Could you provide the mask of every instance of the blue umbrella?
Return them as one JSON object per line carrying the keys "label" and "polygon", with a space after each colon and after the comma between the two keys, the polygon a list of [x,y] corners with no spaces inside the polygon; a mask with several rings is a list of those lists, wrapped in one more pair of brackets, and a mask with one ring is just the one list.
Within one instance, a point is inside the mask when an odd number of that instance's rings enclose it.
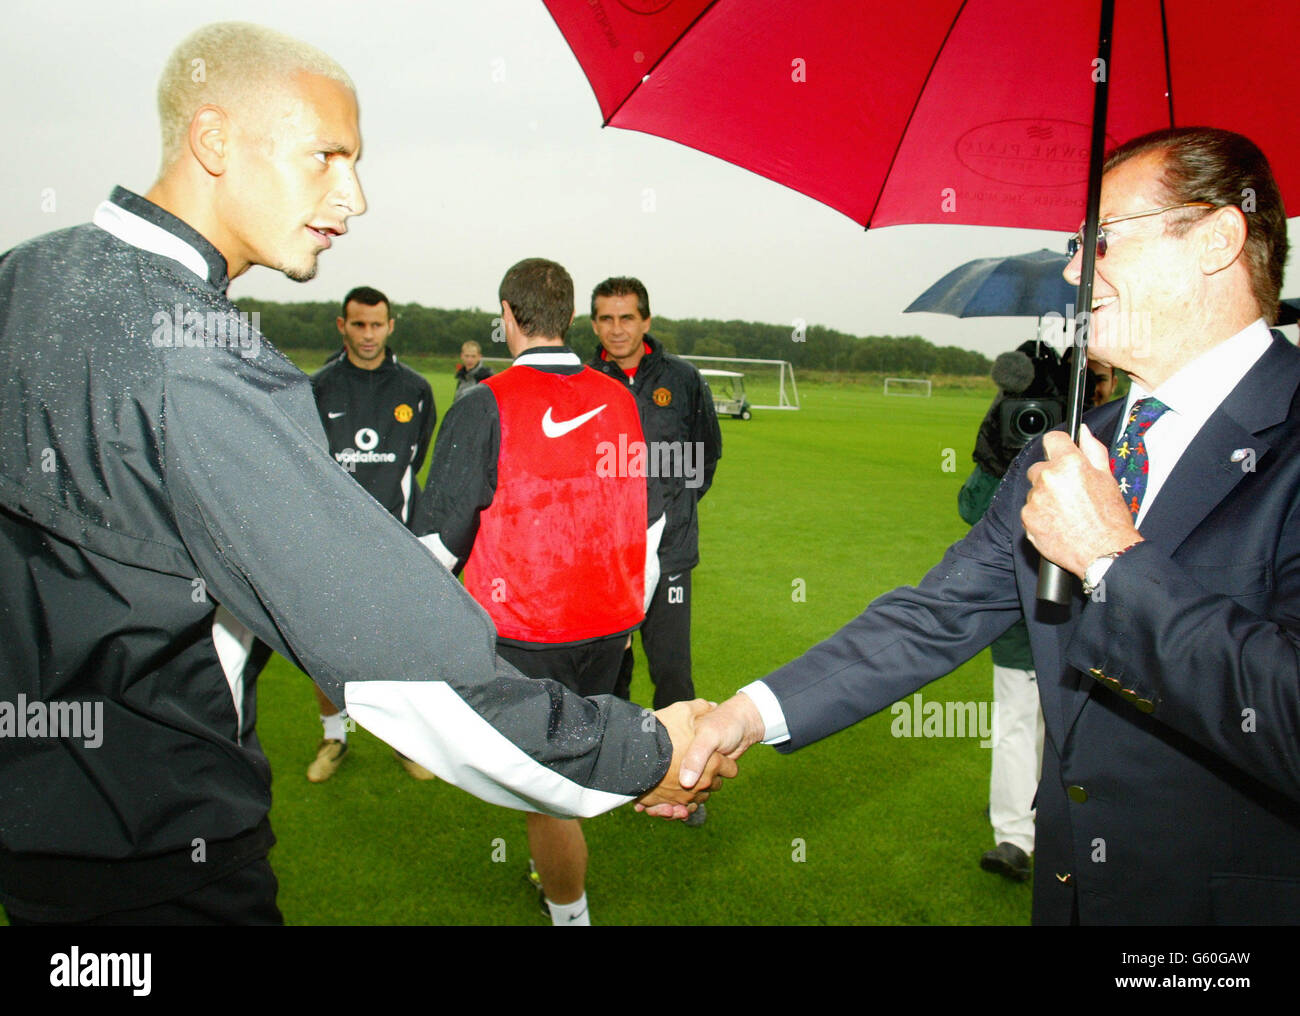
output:
{"label": "blue umbrella", "polygon": [[999,316],[1041,316],[1051,311],[1064,315],[1077,296],[1076,288],[1065,281],[1061,273],[1068,261],[1066,254],[1043,249],[1022,255],[978,259],[959,266],[931,286],[905,309],[904,313],[927,312],[946,314],[958,317]]}

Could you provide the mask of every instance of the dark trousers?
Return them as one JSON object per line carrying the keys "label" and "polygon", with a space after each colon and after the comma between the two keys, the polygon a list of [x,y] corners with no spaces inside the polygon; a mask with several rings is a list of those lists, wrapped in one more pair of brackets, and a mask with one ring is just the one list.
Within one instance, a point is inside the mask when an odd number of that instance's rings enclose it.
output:
{"label": "dark trousers", "polygon": [[65,922],[29,920],[12,913],[6,914],[11,925],[39,927],[268,925],[284,925],[283,917],[275,902],[279,885],[267,858],[264,857],[225,876],[175,899],[137,909],[114,911],[85,921]]}
{"label": "dark trousers", "polygon": [[[662,574],[640,632],[643,650],[647,659],[651,680],[654,686],[653,707],[657,710],[679,701],[694,699],[695,693],[692,676],[691,641],[691,570]],[[630,646],[624,655],[614,694],[629,700],[633,668],[633,656]]]}
{"label": "dark trousers", "polygon": [[617,679],[625,635],[618,635],[573,646],[561,647],[549,647],[541,643],[533,644],[529,647],[498,641],[497,654],[529,678],[552,679],[562,684],[571,691],[584,697],[611,694]]}

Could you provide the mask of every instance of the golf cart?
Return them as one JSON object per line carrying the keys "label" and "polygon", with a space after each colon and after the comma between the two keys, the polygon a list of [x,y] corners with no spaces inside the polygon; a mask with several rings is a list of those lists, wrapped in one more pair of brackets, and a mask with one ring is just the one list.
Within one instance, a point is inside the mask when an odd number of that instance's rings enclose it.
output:
{"label": "golf cart", "polygon": [[724,415],[739,419],[748,420],[752,418],[751,405],[745,396],[743,373],[734,371],[710,369],[701,369],[700,373],[709,387],[713,400],[716,413],[720,416]]}

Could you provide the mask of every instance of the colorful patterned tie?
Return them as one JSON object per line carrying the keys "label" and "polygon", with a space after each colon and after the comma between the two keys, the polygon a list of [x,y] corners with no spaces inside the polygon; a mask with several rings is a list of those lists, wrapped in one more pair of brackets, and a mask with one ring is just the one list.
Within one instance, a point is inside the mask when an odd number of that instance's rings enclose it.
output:
{"label": "colorful patterned tie", "polygon": [[1154,397],[1146,397],[1138,400],[1132,405],[1125,428],[1112,445],[1110,453],[1110,466],[1135,522],[1147,487],[1149,467],[1149,460],[1145,442],[1145,435],[1153,423],[1169,408]]}

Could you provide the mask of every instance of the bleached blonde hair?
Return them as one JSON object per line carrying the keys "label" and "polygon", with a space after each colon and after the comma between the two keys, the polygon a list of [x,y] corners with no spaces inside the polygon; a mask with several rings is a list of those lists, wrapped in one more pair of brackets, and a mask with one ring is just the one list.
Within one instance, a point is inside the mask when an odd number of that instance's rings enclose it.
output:
{"label": "bleached blonde hair", "polygon": [[170,55],[160,76],[157,97],[161,131],[163,173],[177,160],[184,150],[192,117],[206,103],[228,109],[246,108],[266,95],[271,87],[299,72],[310,72],[339,82],[356,92],[351,78],[337,62],[315,47],[276,31],[247,22],[222,22],[201,27],[183,40]]}

